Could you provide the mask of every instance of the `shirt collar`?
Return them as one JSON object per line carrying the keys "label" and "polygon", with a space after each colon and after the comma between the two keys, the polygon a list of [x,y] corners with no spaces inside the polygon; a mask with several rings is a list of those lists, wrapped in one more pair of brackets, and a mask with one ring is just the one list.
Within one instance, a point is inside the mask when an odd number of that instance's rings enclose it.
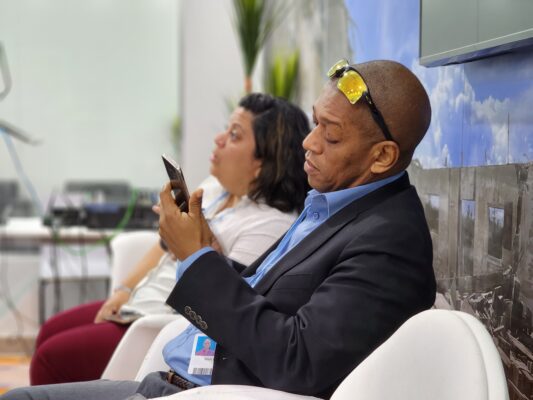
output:
{"label": "shirt collar", "polygon": [[327,218],[339,211],[353,201],[358,199],[400,178],[406,172],[403,171],[390,177],[366,184],[346,189],[330,192],[321,193],[313,189],[309,191],[305,201],[305,207],[312,211],[317,208],[327,211],[326,219]]}

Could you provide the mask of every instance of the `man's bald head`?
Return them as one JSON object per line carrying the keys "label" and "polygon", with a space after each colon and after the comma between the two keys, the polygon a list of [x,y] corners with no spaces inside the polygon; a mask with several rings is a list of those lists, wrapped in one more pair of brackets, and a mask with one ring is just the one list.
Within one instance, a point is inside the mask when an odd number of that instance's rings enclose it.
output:
{"label": "man's bald head", "polygon": [[[431,108],[428,96],[420,81],[409,69],[396,62],[382,60],[353,65],[355,69],[359,72],[366,82],[372,97],[377,107],[381,112],[392,136],[399,146],[400,150],[400,157],[398,161],[398,169],[405,169],[409,164],[415,149],[424,136],[429,126],[431,118]],[[376,134],[382,135],[379,127],[375,125]]]}
{"label": "man's bald head", "polygon": [[[419,81],[408,69],[397,63],[389,61],[376,61],[353,66],[365,80],[375,106],[379,109],[394,140],[387,140],[381,128],[367,95],[354,104],[346,97],[352,94],[357,95],[357,88],[349,85],[355,81],[343,81],[339,90],[337,78],[330,80],[325,87],[313,106],[313,119],[315,126],[302,143],[306,153],[306,161],[304,165],[309,184],[319,192],[329,192],[359,186],[395,175],[404,170],[410,163],[414,150],[423,137],[430,123],[431,111],[427,94]],[[344,76],[346,69],[340,68],[334,76]]]}

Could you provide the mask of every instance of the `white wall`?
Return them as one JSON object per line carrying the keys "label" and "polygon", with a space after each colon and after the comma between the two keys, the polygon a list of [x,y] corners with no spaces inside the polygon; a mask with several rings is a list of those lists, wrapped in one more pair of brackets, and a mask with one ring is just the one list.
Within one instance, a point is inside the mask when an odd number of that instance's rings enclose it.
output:
{"label": "white wall", "polygon": [[184,171],[189,187],[196,187],[209,173],[209,156],[213,147],[213,138],[226,124],[230,113],[224,99],[239,100],[243,93],[244,74],[236,37],[231,22],[232,2],[228,0],[197,0],[183,2],[183,47],[181,89],[182,87],[182,108],[184,135],[182,159]]}
{"label": "white wall", "polygon": [[[172,0],[0,0],[0,38],[7,52],[13,81],[13,90],[0,105],[0,118],[18,126],[32,135],[42,138],[45,143],[36,147],[16,145],[26,171],[42,197],[46,197],[52,188],[60,187],[66,179],[126,179],[136,186],[158,188],[166,181],[160,155],[163,151],[172,154],[170,131],[173,120],[178,113],[178,41],[179,1]],[[0,179],[15,178],[16,174],[2,139],[0,137]]]}

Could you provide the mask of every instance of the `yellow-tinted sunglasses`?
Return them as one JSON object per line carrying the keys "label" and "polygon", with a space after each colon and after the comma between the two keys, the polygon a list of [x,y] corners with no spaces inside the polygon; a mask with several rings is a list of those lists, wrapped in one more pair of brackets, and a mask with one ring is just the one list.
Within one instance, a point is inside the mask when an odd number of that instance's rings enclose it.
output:
{"label": "yellow-tinted sunglasses", "polygon": [[387,140],[394,141],[381,113],[376,106],[370,94],[369,88],[363,78],[357,70],[349,64],[348,60],[342,59],[332,66],[328,72],[328,76],[330,79],[334,79],[338,78],[337,84],[337,88],[344,94],[351,104],[354,104],[362,98],[368,106],[374,120],[379,126]]}

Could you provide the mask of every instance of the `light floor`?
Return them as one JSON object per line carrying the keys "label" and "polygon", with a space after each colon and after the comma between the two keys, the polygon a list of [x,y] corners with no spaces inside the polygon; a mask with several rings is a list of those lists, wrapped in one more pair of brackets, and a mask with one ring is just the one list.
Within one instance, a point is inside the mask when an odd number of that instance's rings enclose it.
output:
{"label": "light floor", "polygon": [[29,366],[30,358],[26,356],[0,354],[0,394],[1,394],[15,387],[28,386],[29,384]]}

